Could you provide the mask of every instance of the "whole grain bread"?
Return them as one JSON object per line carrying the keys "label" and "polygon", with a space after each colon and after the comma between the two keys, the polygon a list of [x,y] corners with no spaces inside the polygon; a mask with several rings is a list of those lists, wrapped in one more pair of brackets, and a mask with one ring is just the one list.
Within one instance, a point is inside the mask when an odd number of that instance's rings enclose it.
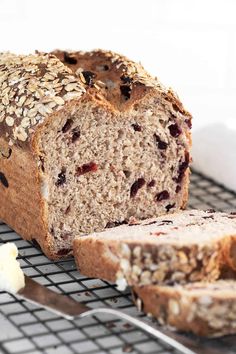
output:
{"label": "whole grain bread", "polygon": [[139,286],[151,284],[168,285],[177,283],[182,284],[199,281],[213,281],[219,278],[222,271],[236,270],[236,215],[232,214],[214,212],[213,210],[204,211],[198,210],[188,210],[174,214],[138,222],[132,219],[130,224],[112,228],[100,233],[94,233],[88,236],[78,237],[74,239],[74,254],[77,265],[82,274],[92,277],[102,278],[117,283],[121,288],[128,284],[132,286]]}
{"label": "whole grain bread", "polygon": [[134,301],[139,309],[155,317],[161,325],[167,325],[182,331],[192,332],[200,336],[217,337],[232,334],[236,334],[236,282],[233,280],[220,280],[210,283],[199,282],[184,285],[166,286],[158,286],[153,285],[141,287],[136,287],[133,289]]}
{"label": "whole grain bread", "polygon": [[131,216],[141,219],[173,212],[185,206],[188,194],[189,172],[189,157],[191,117],[172,90],[166,88],[148,74],[140,64],[135,63],[120,55],[110,52],[98,50],[89,53],[56,51],[52,54],[37,53],[33,55],[16,55],[9,53],[0,53],[0,218],[8,224],[24,238],[38,242],[47,256],[56,259],[71,254],[73,240],[75,236],[102,230],[112,225],[127,222]]}

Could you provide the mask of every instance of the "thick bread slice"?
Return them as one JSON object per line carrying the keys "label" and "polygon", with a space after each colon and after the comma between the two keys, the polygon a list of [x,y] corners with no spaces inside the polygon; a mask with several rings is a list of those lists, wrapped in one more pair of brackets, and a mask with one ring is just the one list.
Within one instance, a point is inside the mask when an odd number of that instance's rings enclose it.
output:
{"label": "thick bread slice", "polygon": [[183,286],[179,285],[171,286],[154,286],[134,287],[133,292],[135,302],[139,309],[157,318],[160,324],[172,326],[179,330],[192,332],[198,335],[213,337],[236,333],[236,282],[232,280],[221,280],[211,283],[207,283],[201,282],[189,284]]}
{"label": "thick bread slice", "polygon": [[78,267],[82,273],[88,276],[101,278],[111,281],[115,281],[119,284],[124,285],[126,281],[129,285],[168,284],[192,282],[205,280],[211,281],[219,278],[221,270],[224,266],[224,272],[228,269],[236,268],[235,250],[236,244],[236,215],[210,211],[190,210],[162,217],[146,220],[136,224],[124,225],[101,232],[82,237],[77,237],[74,242],[74,254]]}

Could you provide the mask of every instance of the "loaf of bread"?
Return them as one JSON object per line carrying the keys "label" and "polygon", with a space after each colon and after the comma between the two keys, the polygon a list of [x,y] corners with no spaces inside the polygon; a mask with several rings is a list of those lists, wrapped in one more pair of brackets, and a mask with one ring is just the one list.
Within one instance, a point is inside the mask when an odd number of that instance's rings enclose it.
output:
{"label": "loaf of bread", "polygon": [[188,194],[189,172],[189,157],[191,117],[174,93],[160,84],[158,80],[151,77],[141,66],[120,55],[104,51],[99,50],[87,53],[69,53],[57,51],[52,54],[37,53],[33,55],[19,56],[7,52],[0,55],[0,217],[24,238],[39,243],[46,255],[53,259],[63,257],[71,253],[74,236],[100,231],[111,226],[126,223],[132,216],[142,219],[173,212],[185,206]]}
{"label": "loaf of bread", "polygon": [[211,210],[206,211],[196,210],[188,210],[174,214],[138,222],[133,221],[129,224],[110,229],[103,232],[91,234],[90,236],[77,237],[74,241],[74,256],[81,273],[91,277],[101,278],[115,282],[122,288],[127,283],[132,286],[139,286],[151,284],[170,285],[175,283],[184,284],[188,282],[205,281],[214,281],[220,277],[222,268],[226,274],[226,269],[236,269],[236,214],[218,213]]}
{"label": "loaf of bread", "polygon": [[212,337],[221,336],[231,334],[236,334],[236,282],[232,280],[220,280],[210,283],[199,282],[184,285],[166,286],[158,286],[152,285],[133,288],[134,300],[139,309],[155,317],[161,325],[167,325],[183,331],[192,332],[198,335]]}

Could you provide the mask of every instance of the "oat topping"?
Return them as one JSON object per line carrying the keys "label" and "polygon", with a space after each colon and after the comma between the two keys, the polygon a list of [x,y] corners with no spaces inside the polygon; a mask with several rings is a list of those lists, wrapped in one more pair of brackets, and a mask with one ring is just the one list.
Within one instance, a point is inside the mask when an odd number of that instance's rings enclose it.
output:
{"label": "oat topping", "polygon": [[[75,73],[53,54],[41,53],[37,52],[36,54],[26,55],[17,55],[9,53],[0,53],[0,120],[1,130],[12,147],[16,141],[25,142],[34,132],[37,126],[41,124],[47,116],[63,108],[67,101],[80,98],[83,93],[90,87],[95,88],[95,97],[100,101],[104,101],[104,95],[100,95],[99,91],[110,86],[109,79],[105,82],[96,79],[96,73],[84,70],[81,66],[76,69]],[[104,61],[110,61],[109,67],[105,62],[101,70],[113,70],[119,72],[121,94],[124,100],[129,100],[134,85],[142,85],[149,87],[157,88],[174,107],[181,113],[186,113],[181,105],[177,96],[169,89],[162,85],[159,81],[148,74],[140,63],[136,63],[121,55],[108,51],[96,50],[88,53],[78,52],[61,52],[65,63],[72,65],[76,65],[78,61],[77,55],[99,56],[104,57]],[[110,80],[113,86],[114,82]]]}
{"label": "oat topping", "polygon": [[[81,51],[78,52],[70,51],[66,53],[66,59],[64,54],[64,58],[65,62],[71,64],[75,63],[69,63],[70,60],[74,61],[76,58],[76,54],[81,55],[79,56],[88,55],[91,57],[96,56],[102,56],[106,60],[110,61],[114,69],[121,71],[121,83],[126,85],[141,84],[145,85],[147,87],[156,87],[161,91],[167,94],[170,90],[160,83],[160,82],[157,78],[153,78],[144,68],[141,63],[137,63],[132,61],[126,57],[117,53],[111,51],[107,51],[99,49],[89,52],[89,53]],[[95,68],[99,71],[106,71],[110,69],[108,65],[104,64]],[[85,83],[85,80],[81,74],[83,70],[82,68],[78,68],[75,73],[75,74],[80,76],[82,81]],[[178,100],[177,96],[171,91],[171,94]]]}
{"label": "oat topping", "polygon": [[[108,232],[106,237],[110,237],[115,234],[119,236],[121,244],[119,251],[119,269],[116,275],[117,279],[125,278],[129,285],[139,284],[140,287],[149,284],[169,285],[190,283],[191,288],[193,283],[201,280],[208,281],[213,281],[217,279],[221,276],[222,268],[222,249],[221,247],[222,241],[225,245],[234,238],[235,230],[235,221],[226,221],[225,216],[230,214],[220,213],[207,213],[204,211],[196,211],[192,210],[169,216],[170,220],[166,220],[161,217],[142,221],[137,224],[135,220],[130,220],[129,225],[133,225],[134,229],[129,232],[126,227],[120,227],[119,233],[119,227]],[[231,261],[224,260],[224,265],[226,268],[231,267]],[[191,226],[187,223],[189,218],[195,221]],[[207,216],[202,224],[202,218]],[[101,239],[105,236],[101,234]],[[203,301],[208,302],[204,298]]]}
{"label": "oat topping", "polygon": [[55,111],[60,110],[66,102],[72,99],[81,97],[85,90],[79,78],[74,77],[71,70],[60,62],[54,55],[48,54],[37,54],[24,56],[7,53],[0,53],[0,125],[2,122],[2,128],[5,132],[11,146],[17,140],[25,142],[36,126],[43,122],[46,117]]}
{"label": "oat topping", "polygon": [[136,286],[133,297],[137,307],[143,304],[144,312],[151,314],[157,319],[160,324],[165,326],[170,329],[191,332],[197,335],[208,337],[217,337],[236,333],[236,317],[235,294],[236,284],[235,280],[220,280],[208,283],[204,282],[199,282],[192,284],[168,286],[154,286],[145,288]]}
{"label": "oat topping", "polygon": [[102,55],[106,58],[111,61],[111,63],[115,66],[117,70],[121,70],[123,74],[121,79],[123,83],[139,83],[144,85],[148,87],[156,87],[167,93],[167,89],[155,78],[148,74],[141,64],[134,62],[130,60],[124,56],[118,54],[111,51],[95,50],[90,52],[90,56],[103,54]]}

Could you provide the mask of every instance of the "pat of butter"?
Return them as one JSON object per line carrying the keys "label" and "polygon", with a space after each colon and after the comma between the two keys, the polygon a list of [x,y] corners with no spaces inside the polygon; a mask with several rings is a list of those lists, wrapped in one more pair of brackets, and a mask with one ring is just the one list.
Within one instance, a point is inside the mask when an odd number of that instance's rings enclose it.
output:
{"label": "pat of butter", "polygon": [[12,293],[16,293],[25,286],[24,274],[20,267],[19,263],[16,259],[18,255],[18,250],[14,243],[7,243],[0,246],[0,291],[6,291]]}

